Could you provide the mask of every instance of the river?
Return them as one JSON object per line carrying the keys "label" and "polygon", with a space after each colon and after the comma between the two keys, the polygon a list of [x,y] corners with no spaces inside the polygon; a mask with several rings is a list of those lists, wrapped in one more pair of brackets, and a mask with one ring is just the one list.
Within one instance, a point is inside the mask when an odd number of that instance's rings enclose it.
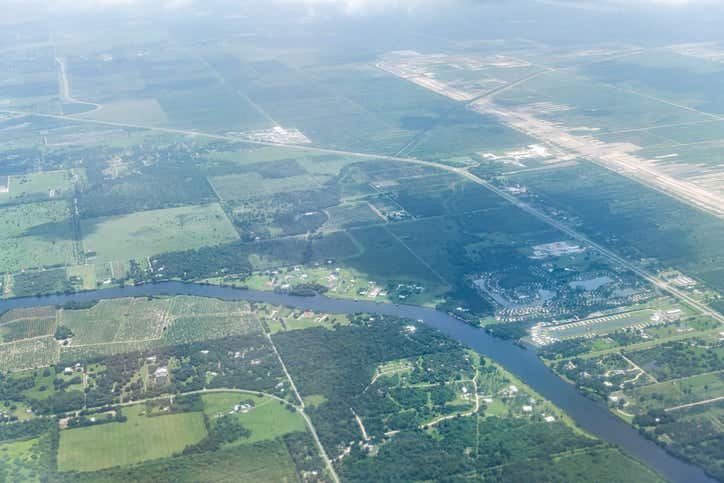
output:
{"label": "river", "polygon": [[8,309],[50,305],[61,305],[67,302],[81,302],[124,297],[166,295],[187,295],[209,297],[225,300],[242,300],[289,306],[311,311],[346,314],[363,312],[403,317],[422,321],[454,339],[461,342],[498,363],[514,374],[540,394],[563,410],[583,429],[605,441],[616,445],[628,454],[647,464],[669,480],[683,483],[716,482],[700,469],[669,454],[659,446],[640,435],[636,430],[612,414],[605,404],[586,398],[542,363],[533,350],[526,350],[510,342],[490,336],[483,330],[471,326],[445,313],[429,308],[406,305],[398,305],[330,298],[325,296],[299,297],[263,291],[247,290],[207,285],[175,282],[162,283],[107,289],[70,294],[0,300],[0,314]]}

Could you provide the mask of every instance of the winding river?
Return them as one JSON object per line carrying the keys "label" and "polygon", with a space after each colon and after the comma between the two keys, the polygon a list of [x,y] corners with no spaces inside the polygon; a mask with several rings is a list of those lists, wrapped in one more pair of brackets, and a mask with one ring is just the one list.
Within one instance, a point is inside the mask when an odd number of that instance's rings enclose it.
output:
{"label": "winding river", "polygon": [[687,483],[716,482],[700,469],[669,454],[654,443],[641,436],[636,430],[612,414],[604,404],[584,397],[571,385],[565,382],[544,365],[532,350],[526,350],[508,341],[496,338],[445,313],[429,308],[330,298],[322,296],[308,297],[298,297],[271,292],[248,290],[206,285],[175,282],[162,283],[91,291],[65,295],[57,295],[0,300],[0,314],[8,309],[50,305],[59,305],[69,302],[84,302],[102,299],[141,296],[168,295],[188,295],[284,305],[306,310],[345,314],[363,312],[403,317],[422,321],[497,362],[567,413],[580,427],[603,440],[616,445],[630,455],[647,464],[670,481]]}

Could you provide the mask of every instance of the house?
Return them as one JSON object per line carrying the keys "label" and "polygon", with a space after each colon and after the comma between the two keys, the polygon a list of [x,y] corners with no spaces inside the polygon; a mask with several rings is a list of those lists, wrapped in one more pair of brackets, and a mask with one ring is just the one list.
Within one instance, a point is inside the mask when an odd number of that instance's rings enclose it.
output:
{"label": "house", "polygon": [[154,372],[154,380],[155,384],[162,385],[168,384],[169,380],[169,371],[167,367],[158,367]]}

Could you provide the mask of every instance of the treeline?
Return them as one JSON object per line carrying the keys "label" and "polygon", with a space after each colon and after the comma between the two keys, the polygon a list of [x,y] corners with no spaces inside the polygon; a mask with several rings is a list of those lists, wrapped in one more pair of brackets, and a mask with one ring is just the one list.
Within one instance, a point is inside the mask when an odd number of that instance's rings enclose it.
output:
{"label": "treeline", "polygon": [[13,276],[13,294],[18,297],[57,293],[69,293],[73,291],[73,286],[68,279],[65,268],[54,268],[56,269],[46,270],[35,272],[30,271],[18,273]]}
{"label": "treeline", "polygon": [[8,441],[35,438],[49,431],[52,427],[58,425],[54,419],[46,418],[37,418],[26,421],[18,422],[11,424],[0,424],[0,441]]}
{"label": "treeline", "polygon": [[235,442],[241,439],[249,438],[252,432],[243,426],[234,415],[225,415],[211,422],[206,414],[203,414],[204,421],[207,431],[207,436],[201,441],[195,444],[188,446],[183,450],[182,454],[186,455],[216,451],[222,447],[222,445]]}
{"label": "treeline", "polygon": [[240,243],[233,243],[214,247],[206,247],[183,251],[166,253],[155,257],[152,261],[154,272],[160,279],[176,278],[184,280],[195,280],[233,274],[247,276],[251,273],[252,267],[248,259],[249,251],[247,247]]}
{"label": "treeline", "polygon": [[81,195],[79,199],[79,208],[81,217],[90,218],[119,215],[141,211],[186,205],[207,203],[217,200],[206,178],[194,173],[190,176],[186,173],[179,173],[169,172],[158,176],[154,176],[147,174],[138,174],[113,180],[106,180],[88,187],[81,191]]}
{"label": "treeline", "polygon": [[530,322],[513,322],[509,323],[490,324],[485,327],[486,331],[492,335],[507,340],[519,340],[528,335],[528,327],[531,325]]}
{"label": "treeline", "polygon": [[117,407],[109,412],[93,416],[83,415],[76,417],[69,418],[67,424],[68,428],[86,427],[91,426],[116,422],[122,423],[127,421],[127,417],[123,415],[120,407]]}

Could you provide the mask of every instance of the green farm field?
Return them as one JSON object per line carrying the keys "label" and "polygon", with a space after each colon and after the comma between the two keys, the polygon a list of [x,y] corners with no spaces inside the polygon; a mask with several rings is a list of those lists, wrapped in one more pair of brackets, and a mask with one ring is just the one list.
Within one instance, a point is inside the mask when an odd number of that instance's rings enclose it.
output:
{"label": "green farm field", "polygon": [[252,400],[256,406],[247,413],[240,413],[236,415],[238,421],[246,428],[251,431],[250,437],[240,439],[230,445],[249,444],[265,440],[273,440],[289,433],[307,431],[303,418],[295,411],[291,411],[278,401],[270,398],[237,393],[223,393],[221,394],[208,394],[203,396],[204,406],[204,411],[210,419],[212,424],[215,418],[228,413],[234,406],[242,401]]}
{"label": "green farm field", "polygon": [[82,170],[60,170],[62,171],[43,172],[9,177],[8,182],[9,191],[6,193],[0,193],[0,204],[48,200],[54,198],[66,197],[71,194],[75,183],[83,178]]}
{"label": "green farm field", "polygon": [[119,260],[138,259],[166,252],[184,250],[232,242],[238,239],[238,235],[218,204],[200,205],[147,211],[118,216],[81,220],[81,228],[84,234],[84,245],[86,252],[97,252],[96,262],[101,263]]}
{"label": "green farm field", "polygon": [[[43,307],[30,310],[13,310],[0,317],[0,348],[4,348],[0,358],[0,369],[17,370],[35,366],[31,360],[54,362],[59,356],[69,362],[79,358],[126,353],[155,347],[218,339],[261,332],[261,325],[246,303],[184,296],[152,298],[128,298],[101,300],[91,307],[80,309],[56,309],[52,307]],[[59,325],[72,331],[72,342],[62,345],[54,341],[52,337],[55,330]]]}
{"label": "green farm field", "polygon": [[98,472],[74,474],[72,481],[82,483],[127,483],[129,480],[142,483],[156,483],[160,481],[172,481],[182,483],[194,483],[204,481],[254,483],[296,483],[302,481],[298,474],[293,461],[284,443],[278,440],[248,445],[235,446],[209,453],[185,455],[140,464],[132,467],[104,470]]}
{"label": "green farm field", "polygon": [[129,418],[126,422],[120,423],[115,422],[82,428],[76,428],[61,431],[58,453],[58,471],[90,471],[117,466],[124,466],[169,456],[181,451],[187,446],[201,441],[206,435],[206,431],[201,413],[187,413],[148,417],[140,414],[144,410],[143,406],[138,405],[124,408],[122,413]]}
{"label": "green farm field", "polygon": [[247,312],[238,312],[228,308],[226,312],[214,314],[200,314],[180,315],[173,317],[173,323],[163,333],[163,341],[168,344],[175,344],[214,339],[260,331],[260,327],[254,315]]}
{"label": "green farm field", "polygon": [[171,303],[171,299],[155,299],[151,300],[129,299],[101,300],[91,308],[82,310],[63,310],[60,314],[60,324],[70,328],[74,334],[74,345],[82,345],[134,340],[148,339],[160,336],[161,328],[165,321]]}
{"label": "green farm field", "polygon": [[25,269],[70,264],[74,262],[73,239],[74,239],[69,207],[65,201],[49,201],[40,203],[33,203],[11,206],[0,209],[0,272],[17,272]]}
{"label": "green farm field", "polygon": [[17,340],[36,337],[51,334],[55,328],[55,317],[49,317],[45,318],[40,318],[26,319],[0,325],[0,340],[3,342],[9,342]]}

